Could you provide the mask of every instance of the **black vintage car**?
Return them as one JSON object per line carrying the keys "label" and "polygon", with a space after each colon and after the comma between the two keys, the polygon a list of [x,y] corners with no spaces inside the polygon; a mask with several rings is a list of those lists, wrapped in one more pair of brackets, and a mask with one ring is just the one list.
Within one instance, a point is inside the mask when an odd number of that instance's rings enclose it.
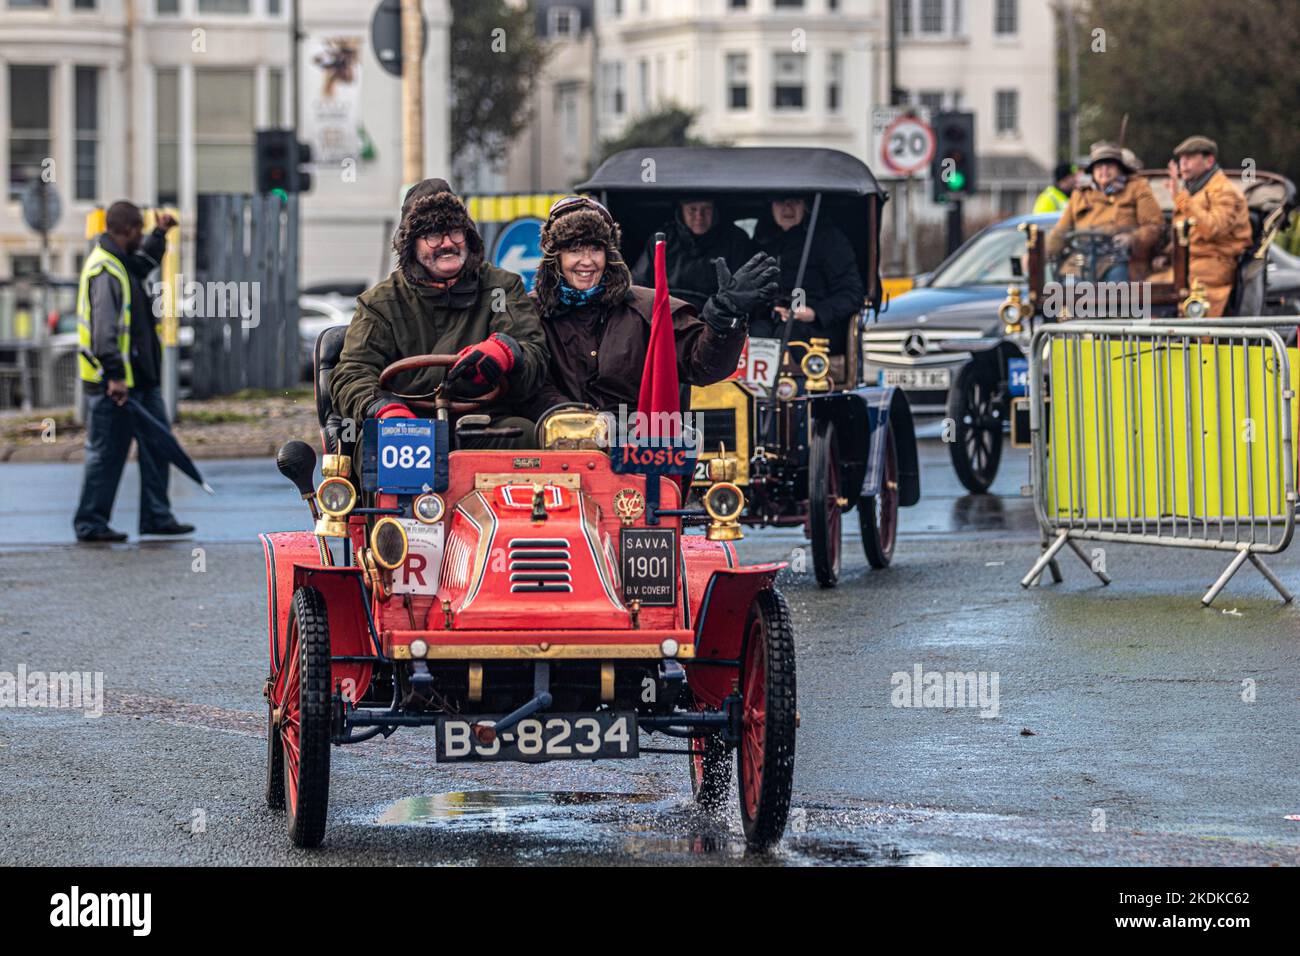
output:
{"label": "black vintage car", "polygon": [[[822,587],[835,586],[841,571],[841,515],[857,508],[867,560],[875,568],[886,567],[893,557],[899,507],[915,504],[921,495],[916,443],[910,408],[903,391],[862,378],[860,335],[881,302],[879,240],[881,209],[887,197],[865,165],[847,153],[821,148],[709,148],[630,149],[607,159],[579,189],[604,203],[623,227],[624,257],[633,259],[682,198],[712,196],[727,218],[751,234],[776,197],[806,196],[809,230],[794,288],[800,288],[818,222],[832,222],[851,242],[866,295],[841,344],[799,335],[794,322],[781,323],[781,339],[753,339],[736,377],[692,392],[691,411],[699,414],[704,441],[694,483],[701,488],[709,482],[711,460],[735,453],[735,482],[748,498],[742,522],[753,525],[803,526],[811,541],[814,572]],[[767,355],[765,372],[759,374],[759,354]]]}

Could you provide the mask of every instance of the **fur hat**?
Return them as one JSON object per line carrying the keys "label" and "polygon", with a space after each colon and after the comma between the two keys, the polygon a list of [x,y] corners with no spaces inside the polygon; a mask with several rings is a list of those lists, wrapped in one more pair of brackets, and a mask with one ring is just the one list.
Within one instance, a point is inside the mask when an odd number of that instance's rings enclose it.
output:
{"label": "fur hat", "polygon": [[397,255],[399,269],[408,280],[417,284],[427,284],[431,278],[416,257],[416,240],[435,231],[443,232],[459,229],[465,230],[467,257],[460,276],[473,275],[484,261],[484,244],[464,204],[448,187],[434,192],[434,188],[448,186],[444,180],[426,180],[411,188],[404,203],[402,220],[393,241],[393,248]]}
{"label": "fur hat", "polygon": [[552,314],[559,305],[559,290],[562,279],[559,262],[560,253],[575,246],[596,245],[604,248],[606,259],[605,270],[601,280],[605,288],[600,301],[603,306],[615,305],[623,301],[632,284],[630,271],[621,254],[621,230],[605,208],[592,200],[571,197],[554,205],[542,229],[541,237],[542,261],[535,280],[535,291],[542,316]]}

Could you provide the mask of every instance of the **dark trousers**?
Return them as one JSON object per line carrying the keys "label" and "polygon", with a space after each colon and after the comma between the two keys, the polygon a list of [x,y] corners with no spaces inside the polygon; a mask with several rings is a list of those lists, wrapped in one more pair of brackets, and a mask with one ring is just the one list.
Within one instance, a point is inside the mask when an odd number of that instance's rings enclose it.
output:
{"label": "dark trousers", "polygon": [[[80,501],[74,520],[75,533],[79,536],[107,527],[122,473],[134,435],[131,414],[108,398],[99,385],[85,384],[88,392],[87,431],[84,478]],[[137,442],[140,477],[139,531],[143,534],[174,522],[168,496],[169,461],[150,450],[147,442]],[[168,418],[160,387],[131,389],[130,395],[160,421],[167,422]]]}

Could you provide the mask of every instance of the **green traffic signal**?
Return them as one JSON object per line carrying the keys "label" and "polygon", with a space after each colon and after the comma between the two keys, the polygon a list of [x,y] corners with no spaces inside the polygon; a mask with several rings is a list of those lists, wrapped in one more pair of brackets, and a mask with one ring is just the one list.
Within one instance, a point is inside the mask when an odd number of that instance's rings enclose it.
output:
{"label": "green traffic signal", "polygon": [[965,187],[966,177],[960,170],[953,170],[948,176],[946,180],[946,184],[949,191],[956,192],[960,191]]}
{"label": "green traffic signal", "polygon": [[288,195],[286,191],[282,188],[275,188],[270,191],[272,195],[276,196],[280,199],[282,203],[287,203]]}

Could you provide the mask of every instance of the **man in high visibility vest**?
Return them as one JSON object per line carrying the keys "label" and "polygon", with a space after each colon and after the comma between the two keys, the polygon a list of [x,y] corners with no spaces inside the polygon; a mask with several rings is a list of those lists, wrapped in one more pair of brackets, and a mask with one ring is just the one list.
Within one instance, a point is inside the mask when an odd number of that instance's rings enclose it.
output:
{"label": "man in high visibility vest", "polygon": [[1070,195],[1077,185],[1078,175],[1077,167],[1072,163],[1064,162],[1057,165],[1054,171],[1054,183],[1050,185],[1039,194],[1032,209],[1033,214],[1059,212],[1063,212],[1068,204]]}
{"label": "man in high visibility vest", "polygon": [[[134,433],[130,412],[122,406],[130,396],[162,422],[169,421],[161,393],[161,350],[151,298],[144,282],[165,251],[165,233],[175,222],[168,214],[158,214],[156,227],[148,239],[143,239],[143,215],[136,205],[121,201],[113,203],[106,212],[106,231],[99,236],[83,264],[77,298],[81,379],[88,398],[86,455],[83,486],[73,528],[81,542],[118,542],[128,536],[109,528],[109,518]],[[179,523],[173,515],[168,498],[168,462],[143,442],[138,442],[141,492],[139,522],[140,534],[179,535],[193,532],[193,526]]]}

